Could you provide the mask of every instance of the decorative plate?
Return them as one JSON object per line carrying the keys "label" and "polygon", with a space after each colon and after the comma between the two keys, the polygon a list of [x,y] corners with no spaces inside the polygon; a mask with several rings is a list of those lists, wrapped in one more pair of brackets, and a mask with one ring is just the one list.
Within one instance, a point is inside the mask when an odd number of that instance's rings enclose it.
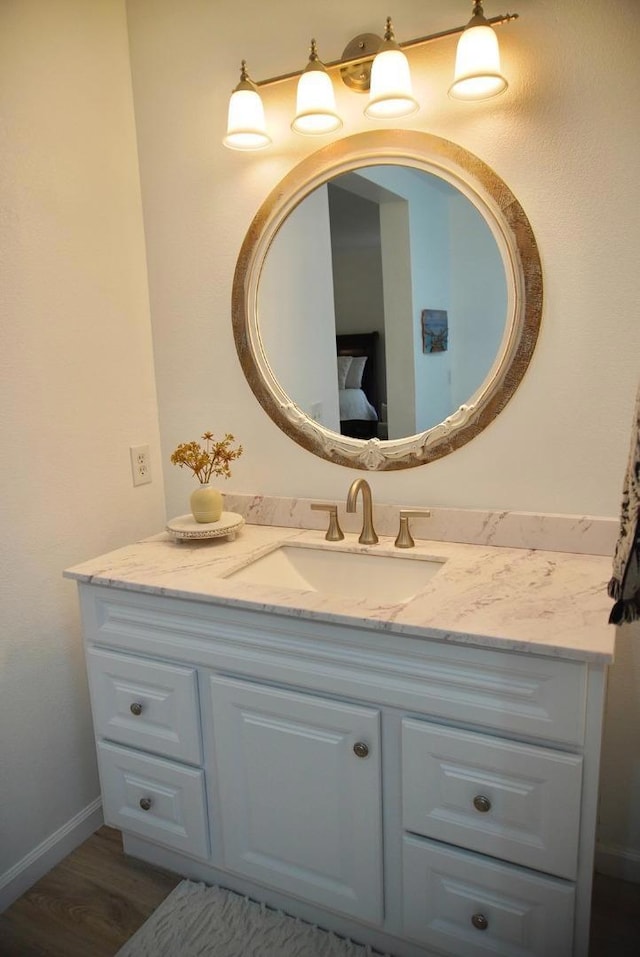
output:
{"label": "decorative plate", "polygon": [[209,523],[197,523],[191,514],[182,515],[172,519],[166,524],[166,530],[178,540],[186,540],[209,539],[224,537],[235,538],[235,534],[245,523],[243,516],[237,513],[223,511],[221,517],[217,522]]}

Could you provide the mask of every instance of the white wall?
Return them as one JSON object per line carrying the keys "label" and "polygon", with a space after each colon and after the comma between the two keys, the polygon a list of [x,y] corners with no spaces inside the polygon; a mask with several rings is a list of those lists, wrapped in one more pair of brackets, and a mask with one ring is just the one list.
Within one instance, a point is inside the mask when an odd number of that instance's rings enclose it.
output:
{"label": "white wall", "polygon": [[[447,39],[414,52],[412,59],[422,110],[398,125],[430,131],[456,141],[488,162],[512,189],[529,216],[540,247],[545,283],[544,321],[538,348],[523,384],[497,422],[463,449],[421,469],[372,475],[375,498],[393,502],[605,514],[616,513],[638,365],[640,292],[635,269],[640,213],[637,165],[639,131],[631,112],[639,92],[637,3],[622,0],[604,24],[601,7],[576,0],[527,0],[518,21],[500,28],[504,65],[512,83],[505,96],[476,105],[447,98],[456,41]],[[356,0],[346,8],[337,0],[321,4],[276,0],[266,8],[252,0],[220,5],[203,0],[129,0],[132,66],[141,162],[159,398],[165,461],[175,442],[206,427],[231,428],[247,448],[228,487],[236,490],[343,497],[352,475],[297,448],[257,407],[236,359],[229,319],[233,269],[244,234],[265,195],[297,161],[327,142],[327,137],[302,137],[288,130],[296,92],[293,81],[265,90],[264,100],[275,142],[267,152],[241,155],[222,147],[229,92],[237,81],[241,56],[257,79],[304,66],[311,30],[325,59],[336,57],[355,33],[379,29],[388,11],[384,0]],[[421,0],[397,0],[392,14],[399,39],[442,29],[464,20],[467,12],[459,0],[441,0],[427,9]],[[336,93],[345,118],[344,135],[372,128],[362,115],[363,101],[342,86]],[[170,469],[167,480],[169,511],[183,510],[189,476]],[[208,352],[201,342],[216,342]],[[188,379],[175,373],[188,368]]]}
{"label": "white wall", "polygon": [[[426,184],[420,191],[425,200],[417,206],[421,213],[412,216],[412,273],[414,288],[414,357],[416,388],[416,431],[426,430],[441,422],[458,408],[452,403],[452,354],[459,337],[454,334],[450,309],[451,287],[451,247],[449,207],[452,186],[429,175]],[[422,311],[427,308],[448,311],[449,328],[448,349],[442,353],[424,354],[422,343]]]}
{"label": "white wall", "polygon": [[416,387],[413,352],[413,313],[410,205],[402,199],[380,202],[380,226],[383,298],[385,321],[384,349],[385,353],[388,436],[392,439],[416,434]]}
{"label": "white wall", "polygon": [[[544,274],[545,305],[542,330],[532,364],[514,398],[493,425],[458,452],[419,469],[369,475],[376,500],[394,503],[617,515],[639,367],[640,305],[637,253],[640,243],[640,128],[636,116],[640,93],[640,18],[635,0],[617,0],[614,16],[603,16],[602,5],[581,0],[528,0],[519,5],[520,20],[500,28],[503,65],[511,84],[505,96],[481,104],[459,103],[447,98],[456,40],[442,40],[411,54],[421,111],[397,125],[429,131],[457,142],[483,159],[506,181],[528,214],[539,245]],[[275,145],[263,153],[240,155],[222,147],[228,97],[244,56],[256,80],[305,66],[309,36],[317,37],[321,58],[335,59],[355,34],[380,31],[389,12],[387,0],[328,0],[321,4],[291,0],[237,0],[231,5],[198,0],[128,0],[128,8],[164,460],[176,443],[206,428],[233,431],[246,448],[228,486],[234,490],[344,500],[353,472],[323,461],[294,445],[262,412],[244,380],[235,352],[230,323],[231,280],[237,255],[246,230],[267,192],[300,160],[328,141],[290,133],[296,86],[289,82],[264,92]],[[637,823],[640,805],[639,719],[632,697],[640,695],[640,675],[632,683],[613,680],[614,700],[607,730],[606,766],[633,765],[616,800],[628,806],[629,815],[618,814],[608,785],[603,810],[608,841],[640,851]],[[399,40],[445,29],[466,20],[468,12],[462,0],[395,0],[392,12]],[[337,93],[346,135],[371,128],[362,115],[363,99],[340,87]],[[169,514],[182,512],[189,484],[185,476],[170,468],[165,475]],[[614,678],[631,665],[631,643],[622,643]],[[629,738],[635,735],[635,758],[629,756]],[[487,1],[487,16],[503,11]]]}
{"label": "white wall", "polygon": [[363,333],[378,332],[381,344],[385,343],[384,313],[382,301],[382,267],[380,249],[380,212],[378,203],[347,189],[332,187],[329,193],[334,291],[336,306],[336,333]]}
{"label": "white wall", "polygon": [[475,207],[460,194],[453,192],[448,205],[449,212],[452,273],[450,284],[450,326],[453,404],[455,409],[471,397],[485,382],[496,360],[505,332],[505,318],[507,314],[507,291],[504,266],[500,252],[484,219]]}
{"label": "white wall", "polygon": [[[0,272],[0,489],[0,612],[0,901],[24,875],[36,877],[39,860],[30,868],[31,855],[87,812],[99,794],[74,583],[61,579],[64,567],[162,528],[164,509],[141,211],[124,0],[24,0],[0,4]],[[129,444],[150,443],[154,483],[133,489],[129,462]]]}

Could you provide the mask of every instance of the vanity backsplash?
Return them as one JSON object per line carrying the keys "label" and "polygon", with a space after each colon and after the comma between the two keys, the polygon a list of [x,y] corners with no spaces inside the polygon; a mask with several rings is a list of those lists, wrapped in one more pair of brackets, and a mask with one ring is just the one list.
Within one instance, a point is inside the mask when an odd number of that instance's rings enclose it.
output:
{"label": "vanity backsplash", "polygon": [[[412,522],[412,534],[415,539],[520,548],[528,548],[591,555],[612,556],[619,529],[618,521],[612,518],[572,515],[430,507],[431,517]],[[324,530],[326,526],[326,516],[311,509],[311,499],[262,496],[243,493],[225,493],[225,509],[242,514],[248,524]],[[398,505],[387,505],[374,502],[376,529],[380,535],[396,537],[398,530]],[[361,516],[346,514],[343,501],[338,501],[341,526],[347,534],[359,531]]]}

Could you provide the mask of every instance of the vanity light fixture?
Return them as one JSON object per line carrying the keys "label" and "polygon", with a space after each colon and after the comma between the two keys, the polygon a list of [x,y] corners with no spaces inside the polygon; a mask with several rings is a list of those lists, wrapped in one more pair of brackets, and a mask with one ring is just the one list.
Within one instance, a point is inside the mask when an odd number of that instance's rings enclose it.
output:
{"label": "vanity light fixture", "polygon": [[245,151],[261,149],[271,144],[272,141],[266,130],[266,124],[263,104],[255,83],[250,78],[246,69],[246,61],[242,59],[240,83],[235,87],[229,103],[227,132],[223,142],[228,148]]}
{"label": "vanity light fixture", "polygon": [[458,42],[453,83],[449,90],[449,95],[455,98],[466,100],[475,100],[493,97],[503,92],[509,86],[501,71],[498,38],[484,15],[482,1],[474,2],[473,14]]}
{"label": "vanity light fixture", "polygon": [[306,69],[254,82],[249,77],[243,59],[240,82],[233,92],[229,106],[228,126],[223,145],[236,150],[255,150],[270,145],[259,89],[298,77],[296,114],[291,126],[294,131],[307,135],[327,134],[341,128],[342,121],[336,110],[335,97],[330,72],[339,69],[344,85],[357,92],[370,92],[370,98],[364,112],[370,119],[393,119],[413,113],[420,107],[413,94],[408,60],[403,51],[442,38],[459,35],[453,83],[448,92],[451,97],[464,100],[479,100],[495,96],[505,90],[508,84],[501,70],[498,42],[493,26],[517,19],[519,15],[508,13],[487,19],[484,15],[482,0],[473,0],[472,19],[465,25],[399,43],[395,40],[391,18],[387,18],[384,40],[373,34],[360,34],[347,45],[341,59],[323,64],[318,57],[315,40],[311,40],[311,52]]}
{"label": "vanity light fixture", "polygon": [[315,39],[312,39],[308,64],[301,76],[297,88],[297,103],[296,116],[292,124],[292,129],[297,132],[309,135],[323,134],[334,131],[342,126],[342,121],[336,110],[335,93],[331,79],[324,65],[318,57]]}
{"label": "vanity light fixture", "polygon": [[407,58],[396,41],[394,35],[391,18],[388,17],[383,41],[371,65],[370,78],[370,99],[364,114],[371,118],[382,119],[391,119],[411,114],[419,110],[419,104],[413,96],[409,64]]}

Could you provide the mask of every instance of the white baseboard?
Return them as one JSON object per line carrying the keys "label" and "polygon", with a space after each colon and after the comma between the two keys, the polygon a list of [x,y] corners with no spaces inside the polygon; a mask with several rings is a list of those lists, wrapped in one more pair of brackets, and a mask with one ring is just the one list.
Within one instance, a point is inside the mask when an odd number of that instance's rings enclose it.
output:
{"label": "white baseboard", "polygon": [[635,883],[640,883],[640,852],[617,845],[605,845],[598,842],[595,853],[595,870],[599,873]]}
{"label": "white baseboard", "polygon": [[98,797],[7,871],[0,876],[0,913],[5,910],[37,881],[88,838],[104,823],[101,798]]}

